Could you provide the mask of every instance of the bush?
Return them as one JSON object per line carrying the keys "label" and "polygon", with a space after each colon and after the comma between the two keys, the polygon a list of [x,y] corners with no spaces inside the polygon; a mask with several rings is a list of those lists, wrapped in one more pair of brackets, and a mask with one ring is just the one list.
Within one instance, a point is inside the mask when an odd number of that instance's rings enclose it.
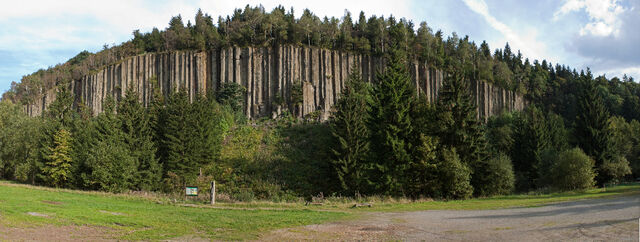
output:
{"label": "bush", "polygon": [[594,160],[589,157],[579,148],[576,148],[568,150],[562,152],[557,156],[556,161],[551,168],[552,186],[557,189],[562,190],[580,190],[590,188],[595,184],[594,179],[596,175],[594,171]]}
{"label": "bush", "polygon": [[605,174],[609,177],[611,182],[616,183],[620,181],[623,177],[631,173],[631,169],[629,163],[625,157],[621,156],[616,156],[611,160],[605,161],[600,168],[599,172]]}
{"label": "bush", "polygon": [[487,196],[508,194],[513,191],[515,184],[515,178],[511,158],[505,154],[501,153],[482,163],[480,169],[474,173],[475,176],[479,176],[482,181],[482,185],[478,187],[474,187],[477,195],[482,196]]}
{"label": "bush", "polygon": [[438,171],[439,175],[438,177],[441,187],[440,192],[442,197],[450,199],[465,199],[471,197],[473,192],[473,188],[470,183],[471,177],[471,169],[461,162],[455,150],[451,150],[445,149],[441,154],[441,161],[438,165]]}

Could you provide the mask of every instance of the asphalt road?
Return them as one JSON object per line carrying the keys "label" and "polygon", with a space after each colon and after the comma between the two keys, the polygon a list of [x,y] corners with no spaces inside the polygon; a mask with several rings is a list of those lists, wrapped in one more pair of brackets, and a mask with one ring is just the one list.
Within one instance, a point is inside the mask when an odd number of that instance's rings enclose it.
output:
{"label": "asphalt road", "polygon": [[585,241],[639,241],[640,195],[612,198],[587,200],[560,203],[539,207],[489,210],[451,211],[444,210],[394,213],[371,213],[357,220],[318,225],[313,225],[276,231],[262,239],[269,240],[289,239],[332,240],[374,240],[443,241],[562,241],[570,240]]}

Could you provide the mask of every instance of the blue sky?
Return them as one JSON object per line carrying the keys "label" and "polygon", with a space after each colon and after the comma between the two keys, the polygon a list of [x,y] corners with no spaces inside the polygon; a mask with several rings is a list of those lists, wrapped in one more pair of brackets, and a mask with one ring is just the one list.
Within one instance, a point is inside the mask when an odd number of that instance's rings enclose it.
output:
{"label": "blue sky", "polygon": [[620,76],[625,73],[640,80],[640,0],[548,0],[526,1],[492,0],[392,0],[380,1],[366,0],[340,1],[332,0],[314,1],[272,0],[256,1],[238,0],[234,1],[206,0],[179,1],[123,0],[102,1],[80,0],[51,1],[46,0],[24,0],[20,1],[3,1],[0,11],[0,93],[8,90],[12,81],[19,81],[23,75],[64,62],[83,50],[94,52],[102,48],[104,44],[118,44],[129,39],[133,30],[149,31],[154,27],[165,28],[171,16],[181,14],[185,20],[192,19],[198,8],[215,17],[232,13],[233,9],[251,5],[262,4],[268,11],[280,4],[286,8],[293,7],[298,17],[306,7],[310,9],[317,15],[342,17],[346,8],[356,17],[362,9],[368,15],[406,17],[417,25],[425,20],[434,31],[440,29],[449,35],[454,31],[460,36],[469,35],[471,39],[479,43],[486,39],[492,49],[502,48],[507,41],[514,51],[520,49],[525,57],[532,59],[546,59],[554,63],[566,64],[577,69],[590,67],[595,74],[605,74],[609,77]]}

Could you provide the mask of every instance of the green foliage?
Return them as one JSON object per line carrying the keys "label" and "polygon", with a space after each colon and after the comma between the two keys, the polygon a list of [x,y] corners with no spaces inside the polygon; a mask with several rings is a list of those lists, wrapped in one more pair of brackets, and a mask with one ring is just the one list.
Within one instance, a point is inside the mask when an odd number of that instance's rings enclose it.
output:
{"label": "green foliage", "polygon": [[474,176],[478,176],[481,181],[479,186],[475,186],[474,189],[479,196],[489,196],[510,194],[513,190],[515,186],[515,178],[511,159],[508,155],[501,153],[485,161],[480,165],[481,169],[475,171]]}
{"label": "green foliage", "polygon": [[365,177],[367,168],[366,163],[370,151],[369,146],[369,131],[367,125],[370,110],[369,105],[371,100],[369,86],[363,81],[358,72],[353,72],[350,76],[340,96],[334,107],[335,111],[332,115],[330,122],[331,132],[333,136],[335,145],[332,149],[334,156],[332,160],[332,165],[343,191],[347,194],[353,194],[366,191]]}
{"label": "green foliage", "polygon": [[530,106],[525,111],[521,117],[516,122],[516,137],[513,149],[511,151],[511,157],[514,157],[513,164],[516,177],[516,189],[520,191],[526,191],[530,189],[535,189],[539,178],[539,174],[538,169],[541,162],[541,155],[544,150],[551,147],[551,143],[549,129],[547,125],[546,118],[542,111],[537,106]]}
{"label": "green foliage", "polygon": [[616,183],[620,182],[621,179],[625,176],[631,174],[631,169],[629,163],[625,157],[620,156],[616,156],[612,159],[604,162],[600,168],[600,172],[607,174],[610,178],[609,182]]}
{"label": "green foliage", "polygon": [[516,135],[515,130],[515,123],[518,117],[519,113],[510,113],[506,112],[499,115],[494,116],[490,117],[486,125],[486,131],[487,141],[492,154],[507,153],[508,155],[511,151],[515,142]]}
{"label": "green foliage", "polygon": [[595,184],[594,179],[596,175],[593,168],[596,163],[579,148],[567,150],[559,153],[551,169],[551,175],[553,182],[553,187],[560,190],[581,190],[590,188]]}
{"label": "green foliage", "polygon": [[96,117],[92,131],[92,138],[90,148],[85,165],[87,169],[81,174],[84,184],[87,188],[112,192],[122,192],[128,190],[134,185],[136,172],[138,167],[136,159],[130,151],[126,139],[126,135],[121,129],[121,124],[115,113],[115,101],[108,95],[105,107],[105,111]]}
{"label": "green foliage", "polygon": [[[622,160],[622,158],[626,159],[629,163],[630,168],[632,172],[632,178],[638,177],[640,173],[640,136],[636,135],[640,132],[640,122],[634,120],[628,123],[625,119],[619,116],[610,117],[610,127],[612,134],[611,140],[613,140],[616,157],[613,158],[618,160],[614,164]],[[615,178],[620,180],[620,176],[616,175]]]}
{"label": "green foliage", "polygon": [[223,105],[228,105],[235,112],[242,112],[242,108],[244,104],[244,95],[245,91],[244,87],[236,83],[225,83],[217,90],[215,98],[217,102]]}
{"label": "green foliage", "polygon": [[432,137],[419,134],[419,139],[420,143],[416,146],[414,157],[410,168],[405,175],[409,177],[406,182],[407,194],[412,197],[429,196],[442,196],[442,188],[440,185],[440,175],[438,169],[442,168],[441,163],[446,162],[445,160],[439,160],[437,148],[437,140]]}
{"label": "green foliage", "polygon": [[71,154],[72,153],[71,146],[71,133],[64,129],[60,129],[54,136],[54,147],[49,147],[50,153],[43,169],[43,171],[47,178],[46,181],[56,187],[62,187],[66,186],[67,181],[71,174],[72,159]]}
{"label": "green foliage", "polygon": [[583,88],[580,94],[579,105],[579,114],[576,120],[575,127],[575,138],[578,144],[584,151],[588,155],[594,158],[596,167],[598,171],[598,175],[596,179],[599,185],[609,182],[612,178],[612,174],[607,173],[602,167],[605,162],[610,161],[615,154],[613,154],[613,145],[611,131],[609,127],[609,121],[610,115],[598,90],[598,83],[592,79],[590,71],[585,75],[581,75]]}
{"label": "green foliage", "polygon": [[370,176],[370,184],[375,186],[374,190],[378,193],[383,193],[395,195],[403,195],[404,175],[412,159],[411,154],[412,128],[410,109],[414,101],[413,97],[414,91],[406,66],[406,59],[401,50],[393,50],[391,58],[385,71],[378,76],[379,83],[374,87],[372,94],[373,99],[371,109],[369,128],[371,132],[371,145],[372,155],[369,166],[374,170]]}
{"label": "green foliage", "polygon": [[475,175],[476,173],[480,174],[484,162],[487,158],[487,144],[484,136],[484,132],[477,117],[477,109],[471,98],[468,82],[464,81],[463,77],[459,72],[454,72],[447,77],[444,84],[439,94],[439,98],[436,105],[436,115],[437,125],[435,128],[435,132],[440,141],[440,144],[446,149],[454,149],[464,163],[472,169],[474,175],[472,176],[471,183],[474,187],[480,187],[482,183],[481,175]]}
{"label": "green foliage", "polygon": [[136,190],[157,190],[162,173],[161,168],[156,157],[156,148],[153,142],[153,132],[150,121],[150,114],[142,105],[139,101],[139,94],[135,91],[131,85],[127,90],[124,99],[119,103],[117,116],[120,122],[120,128],[124,135],[124,140],[133,159],[135,159],[137,167],[133,183]]}
{"label": "green foliage", "polygon": [[170,171],[185,179],[191,181],[195,180],[199,167],[190,150],[194,137],[192,122],[191,107],[188,95],[184,89],[181,90],[170,96],[167,102],[166,111],[166,116],[163,124],[161,124],[162,130],[162,144],[161,149],[165,150],[166,156],[161,158],[163,162],[165,177]]}
{"label": "green foliage", "polygon": [[160,149],[164,151],[159,158],[163,161],[164,175],[165,179],[170,179],[169,172],[180,178],[183,187],[187,183],[195,182],[201,169],[213,164],[219,157],[221,144],[224,132],[223,119],[220,108],[210,95],[206,97],[201,94],[197,95],[191,104],[186,90],[182,89],[169,97],[166,107],[162,111],[162,118],[158,124],[160,135]]}
{"label": "green foliage", "polygon": [[439,192],[442,197],[452,199],[465,199],[471,197],[474,189],[471,184],[472,170],[463,162],[462,162],[455,151],[446,149],[441,152],[440,162],[438,164],[438,178],[440,186]]}
{"label": "green foliage", "polygon": [[4,100],[0,102],[0,177],[7,179],[16,179],[23,182],[34,181],[29,178],[34,178],[37,171],[35,165],[36,160],[39,154],[39,142],[41,123],[41,119],[30,118],[22,111],[19,105]]}

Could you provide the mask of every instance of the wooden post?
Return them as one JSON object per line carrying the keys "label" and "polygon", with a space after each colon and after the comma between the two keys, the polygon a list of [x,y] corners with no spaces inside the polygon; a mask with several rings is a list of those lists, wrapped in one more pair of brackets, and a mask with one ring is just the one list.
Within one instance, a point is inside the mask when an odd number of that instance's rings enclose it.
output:
{"label": "wooden post", "polygon": [[210,203],[212,205],[216,204],[215,203],[215,180],[211,182]]}

